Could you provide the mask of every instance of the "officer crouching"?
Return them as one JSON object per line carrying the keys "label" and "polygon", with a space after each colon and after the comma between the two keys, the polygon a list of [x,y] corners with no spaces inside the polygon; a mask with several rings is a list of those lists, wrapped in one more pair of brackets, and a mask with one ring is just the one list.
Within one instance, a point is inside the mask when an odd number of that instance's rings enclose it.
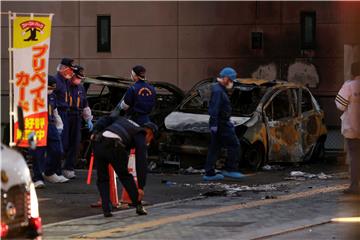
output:
{"label": "officer crouching", "polygon": [[[99,119],[94,126],[94,132],[91,138],[94,142],[94,157],[97,164],[97,184],[102,201],[103,212],[105,217],[111,217],[112,205],[110,199],[109,179],[108,170],[108,165],[111,164],[123,186],[128,193],[132,202],[132,205],[136,207],[136,212],[139,216],[148,214],[140,202],[144,194],[143,190],[146,183],[147,166],[146,151],[147,147],[157,133],[158,129],[154,123],[148,122],[141,127],[134,122],[123,117],[110,115]],[[129,150],[135,147],[136,167],[138,182],[138,188],[133,177],[128,171]]]}

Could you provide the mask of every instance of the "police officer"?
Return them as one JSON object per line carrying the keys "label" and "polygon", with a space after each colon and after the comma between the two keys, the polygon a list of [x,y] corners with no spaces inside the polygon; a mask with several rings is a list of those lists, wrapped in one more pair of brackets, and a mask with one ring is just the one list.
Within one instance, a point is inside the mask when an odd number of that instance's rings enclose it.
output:
{"label": "police officer", "polygon": [[136,65],[131,72],[131,77],[135,84],[129,88],[125,94],[123,99],[120,103],[117,108],[121,109],[126,111],[126,116],[137,123],[141,126],[145,123],[150,121],[149,115],[154,107],[156,99],[156,92],[153,86],[146,82],[146,76],[145,78],[146,69],[140,65]]}
{"label": "police officer", "polygon": [[63,149],[61,139],[61,133],[63,129],[63,124],[61,118],[58,113],[56,101],[56,97],[53,91],[56,89],[56,80],[53,76],[49,76],[48,79],[48,128],[47,137],[46,156],[44,170],[44,179],[52,183],[62,183],[70,181],[62,175],[61,170],[61,160],[63,153]]}
{"label": "police officer", "polygon": [[[108,167],[109,163],[113,167],[119,179],[131,198],[132,205],[136,207],[136,212],[139,216],[148,214],[141,204],[141,199],[144,194],[143,190],[146,182],[146,174],[147,168],[146,149],[148,145],[154,137],[158,130],[156,124],[149,122],[145,123],[143,127],[124,117],[120,116],[114,116],[110,115],[102,118],[97,121],[94,127],[92,138],[94,141],[94,155],[97,166],[97,184],[102,201],[103,212],[105,217],[111,217],[112,206],[110,201],[110,197]],[[131,148],[135,148],[136,163],[136,167],[138,182],[138,188],[133,177],[128,171],[128,161],[129,155],[128,153]]]}
{"label": "police officer", "polygon": [[69,90],[69,97],[68,104],[69,102],[68,121],[68,129],[69,133],[68,146],[65,160],[63,173],[67,178],[72,179],[76,177],[74,167],[81,139],[81,129],[82,117],[87,124],[88,129],[92,131],[93,126],[92,121],[93,117],[89,106],[86,97],[86,93],[81,81],[85,77],[83,72],[84,70],[82,66],[76,65],[74,68],[74,74],[70,81]]}
{"label": "police officer", "polygon": [[[219,75],[218,82],[212,86],[212,91],[208,111],[210,116],[209,123],[211,138],[211,142],[209,147],[205,169],[206,173],[203,178],[203,179],[207,181],[224,179],[224,176],[232,178],[241,178],[244,176],[237,170],[240,157],[240,146],[239,141],[235,133],[234,124],[230,121],[231,111],[232,113],[231,103],[227,91],[233,87],[233,82],[236,78],[237,74],[235,70],[227,66],[226,68],[222,69]],[[225,169],[220,173],[215,172],[214,166],[222,147],[227,148],[227,160],[225,164]]]}
{"label": "police officer", "polygon": [[[33,159],[33,181],[36,188],[41,188],[45,187],[44,179],[50,182],[55,183],[67,182],[68,181],[65,177],[61,175],[61,163],[62,147],[59,132],[63,127],[62,121],[60,117],[57,113],[56,104],[56,100],[53,91],[56,87],[56,79],[50,75],[48,78],[48,121],[47,142],[47,146],[42,147],[38,147],[34,150],[30,150],[30,154]],[[59,175],[56,174],[58,171]]]}
{"label": "police officer", "polygon": [[74,60],[67,58],[63,58],[60,63],[57,67],[57,74],[54,76],[56,80],[56,88],[54,91],[55,97],[56,95],[56,100],[58,112],[62,120],[63,124],[63,130],[61,134],[61,137],[64,153],[66,153],[68,148],[69,134],[68,120],[69,102],[69,89],[70,81],[74,74]]}

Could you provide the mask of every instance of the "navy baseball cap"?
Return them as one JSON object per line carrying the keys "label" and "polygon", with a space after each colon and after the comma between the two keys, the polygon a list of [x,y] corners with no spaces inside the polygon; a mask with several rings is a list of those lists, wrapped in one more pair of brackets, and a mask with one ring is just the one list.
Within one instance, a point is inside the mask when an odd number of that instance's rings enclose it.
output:
{"label": "navy baseball cap", "polygon": [[145,75],[146,71],[145,67],[144,67],[141,65],[135,65],[137,66],[133,67],[132,71],[138,76],[142,79],[145,79]]}
{"label": "navy baseball cap", "polygon": [[48,88],[56,88],[56,81],[55,77],[54,77],[50,75],[48,77]]}
{"label": "navy baseball cap", "polygon": [[60,64],[71,68],[74,68],[74,60],[69,58],[64,58],[62,59]]}
{"label": "navy baseball cap", "polygon": [[75,66],[74,67],[74,74],[79,78],[84,78],[85,76],[83,72],[84,72],[84,68],[82,66],[78,65],[77,65]]}

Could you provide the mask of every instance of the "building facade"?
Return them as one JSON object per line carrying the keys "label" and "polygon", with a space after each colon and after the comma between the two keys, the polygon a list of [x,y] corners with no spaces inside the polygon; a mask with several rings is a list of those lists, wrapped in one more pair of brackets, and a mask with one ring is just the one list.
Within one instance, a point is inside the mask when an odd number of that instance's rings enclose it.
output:
{"label": "building facade", "polygon": [[[359,57],[357,47],[360,42],[360,2],[265,2],[261,1],[243,2],[83,2],[11,2],[1,1],[2,11],[45,13],[54,13],[50,57],[50,74],[55,73],[56,65],[62,57],[74,58],[76,62],[84,66],[87,75],[97,75],[101,74],[129,76],[131,67],[136,64],[143,64],[148,70],[149,80],[171,82],[186,90],[201,79],[215,76],[223,66],[233,66],[239,73],[240,77],[252,77],[287,79],[298,81],[307,81],[326,113],[326,121],[329,126],[339,126],[339,115],[334,104],[334,97],[344,80],[349,64]],[[8,87],[8,59],[7,46],[8,36],[7,19],[3,15],[1,31],[1,48],[2,122],[8,121],[7,101]]]}

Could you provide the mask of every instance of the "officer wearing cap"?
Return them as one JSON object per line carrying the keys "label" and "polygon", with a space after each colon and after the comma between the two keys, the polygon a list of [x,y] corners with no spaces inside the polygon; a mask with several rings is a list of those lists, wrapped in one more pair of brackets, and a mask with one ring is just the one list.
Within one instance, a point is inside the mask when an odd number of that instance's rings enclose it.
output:
{"label": "officer wearing cap", "polygon": [[48,76],[48,120],[47,143],[47,147],[39,147],[34,150],[31,150],[30,153],[33,158],[33,171],[34,175],[33,178],[34,184],[36,188],[41,188],[45,186],[44,179],[52,183],[60,183],[69,181],[65,177],[61,175],[61,157],[63,153],[61,140],[60,138],[60,134],[63,128],[63,124],[61,119],[57,111],[56,102],[56,98],[53,92],[56,87],[56,80],[53,76]]}
{"label": "officer wearing cap", "polygon": [[56,88],[54,91],[55,97],[56,95],[56,100],[58,112],[62,120],[64,127],[61,136],[64,152],[66,152],[68,147],[69,134],[68,123],[69,98],[69,89],[70,81],[74,74],[74,60],[67,58],[63,58],[60,63],[57,67],[57,74],[54,76],[56,80]]}
{"label": "officer wearing cap", "polygon": [[[141,201],[144,194],[143,190],[146,182],[147,166],[146,151],[147,147],[157,133],[158,129],[154,123],[148,122],[141,127],[136,123],[124,117],[111,115],[99,119],[96,123],[91,138],[94,142],[94,155],[97,166],[97,184],[102,201],[103,212],[105,217],[112,217],[111,210],[108,169],[109,163],[113,167],[119,179],[131,198],[132,205],[136,207],[136,213],[139,215],[146,215],[147,213],[143,207]],[[128,164],[129,152],[131,148],[135,148],[136,164],[136,169],[138,181],[138,188],[133,177],[128,171]]]}
{"label": "officer wearing cap", "polygon": [[86,96],[86,92],[81,82],[82,79],[85,78],[84,72],[84,68],[78,65],[74,66],[74,74],[70,80],[69,91],[69,104],[68,119],[69,139],[69,143],[68,148],[66,153],[66,157],[63,170],[64,174],[67,178],[72,179],[76,177],[74,169],[74,166],[76,162],[77,153],[80,146],[81,136],[81,125],[82,117],[85,121],[88,129],[92,132],[93,125],[92,120],[93,118],[90,107],[89,107]]}
{"label": "officer wearing cap", "polygon": [[126,111],[126,116],[140,125],[150,121],[149,115],[154,107],[156,99],[156,92],[153,86],[146,82],[146,78],[145,76],[146,70],[142,65],[137,65],[132,69],[131,74],[131,79],[136,83],[128,89],[123,99],[117,107],[121,109]]}
{"label": "officer wearing cap", "polygon": [[[208,111],[210,116],[209,125],[211,136],[211,142],[208,151],[207,160],[205,166],[206,175],[202,178],[207,181],[216,180],[220,180],[224,178],[224,176],[237,179],[244,177],[238,170],[238,166],[240,158],[240,146],[239,141],[235,133],[234,125],[230,120],[232,109],[230,100],[227,91],[232,88],[237,75],[236,71],[229,67],[222,69],[219,75],[218,82],[213,85]],[[216,173],[214,167],[222,147],[224,147],[227,151],[227,160],[225,164],[225,168],[221,173]]]}
{"label": "officer wearing cap", "polygon": [[43,175],[44,179],[49,182],[54,183],[64,183],[70,180],[62,175],[61,170],[61,159],[63,154],[63,150],[61,138],[61,134],[63,130],[63,123],[58,113],[56,98],[54,91],[56,88],[56,80],[53,76],[49,76],[48,79],[48,129],[47,136],[46,157]]}

